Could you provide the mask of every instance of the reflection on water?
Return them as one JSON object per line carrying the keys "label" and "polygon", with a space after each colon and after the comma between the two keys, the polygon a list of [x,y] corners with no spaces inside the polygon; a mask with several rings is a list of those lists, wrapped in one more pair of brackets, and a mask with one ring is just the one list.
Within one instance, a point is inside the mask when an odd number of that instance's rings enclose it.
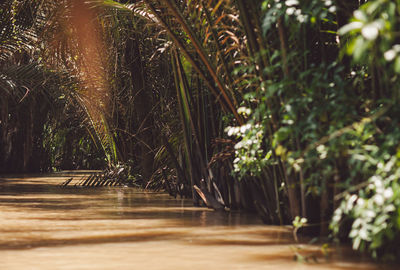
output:
{"label": "reflection on water", "polygon": [[[253,214],[216,212],[208,209],[192,207],[189,201],[172,198],[165,194],[145,192],[130,188],[62,188],[57,185],[72,176],[58,174],[44,177],[0,177],[0,269],[206,269],[276,269],[280,267],[287,269],[386,269],[382,266],[377,266],[344,249],[336,248],[327,259],[323,256],[318,246],[306,245],[298,246],[293,243],[290,228],[264,226]],[[296,253],[309,258],[310,263],[300,263],[293,260]],[[80,178],[82,176],[77,174],[72,177]]]}

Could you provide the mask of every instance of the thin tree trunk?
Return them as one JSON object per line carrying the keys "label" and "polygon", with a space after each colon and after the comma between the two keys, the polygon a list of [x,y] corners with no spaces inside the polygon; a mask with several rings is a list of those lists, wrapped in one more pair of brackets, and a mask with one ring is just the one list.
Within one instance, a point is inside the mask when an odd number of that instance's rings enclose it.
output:
{"label": "thin tree trunk", "polygon": [[149,146],[153,145],[153,136],[151,127],[153,126],[152,116],[149,117],[153,106],[153,101],[151,96],[146,87],[144,65],[141,58],[141,52],[136,35],[127,41],[126,50],[126,60],[130,69],[134,100],[133,105],[137,116],[135,121],[138,129],[136,132],[138,137],[141,142],[138,145],[138,154],[142,175],[145,181],[149,180],[153,171],[153,163],[154,155]]}

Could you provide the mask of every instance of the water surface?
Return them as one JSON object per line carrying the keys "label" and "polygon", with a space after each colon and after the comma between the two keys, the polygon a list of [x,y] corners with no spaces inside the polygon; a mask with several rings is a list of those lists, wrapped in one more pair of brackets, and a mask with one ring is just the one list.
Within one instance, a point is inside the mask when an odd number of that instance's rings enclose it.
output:
{"label": "water surface", "polygon": [[[188,269],[337,269],[396,269],[392,266],[376,265],[354,253],[348,248],[330,248],[328,257],[323,254],[320,245],[297,244],[293,242],[292,232],[289,227],[265,226],[252,214],[232,212],[228,213],[217,212],[208,209],[192,207],[190,201],[172,198],[166,194],[146,192],[131,188],[63,188],[58,185],[72,175],[63,173],[44,176],[0,176],[0,270],[25,269],[33,270],[78,269]],[[308,263],[301,263],[293,259],[297,253],[308,259]],[[74,179],[78,180],[82,175],[73,174]]]}

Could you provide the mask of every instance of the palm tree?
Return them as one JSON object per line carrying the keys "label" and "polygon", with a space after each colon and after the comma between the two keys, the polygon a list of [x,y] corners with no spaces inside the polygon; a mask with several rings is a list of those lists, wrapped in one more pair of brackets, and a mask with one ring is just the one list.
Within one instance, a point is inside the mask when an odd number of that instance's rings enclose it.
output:
{"label": "palm tree", "polygon": [[42,152],[40,146],[43,123],[49,110],[50,103],[45,101],[54,98],[54,85],[60,83],[61,78],[47,71],[40,62],[33,57],[37,51],[33,48],[37,38],[36,27],[41,23],[38,14],[40,5],[22,1],[4,1],[0,7],[1,18],[0,23],[0,107],[0,150],[3,154],[0,159],[0,170],[26,171],[39,169]]}

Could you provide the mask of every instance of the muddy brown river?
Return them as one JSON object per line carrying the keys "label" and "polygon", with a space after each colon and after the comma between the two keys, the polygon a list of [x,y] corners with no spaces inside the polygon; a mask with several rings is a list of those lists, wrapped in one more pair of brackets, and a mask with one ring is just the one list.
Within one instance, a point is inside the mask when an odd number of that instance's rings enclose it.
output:
{"label": "muddy brown river", "polygon": [[[209,269],[328,269],[332,270],[369,269],[396,269],[396,266],[377,265],[353,252],[347,247],[331,247],[322,250],[321,245],[301,244],[294,243],[291,227],[264,226],[255,215],[235,212],[228,213],[216,212],[208,209],[192,207],[190,201],[172,198],[165,194],[146,192],[131,188],[62,188],[58,185],[71,176],[65,172],[46,176],[29,176],[24,177],[8,176],[0,176],[0,270],[8,270],[19,269],[23,270],[90,269],[175,269]],[[300,258],[308,258],[307,263],[294,259],[297,253]],[[74,173],[73,178],[80,178],[80,174]]]}

